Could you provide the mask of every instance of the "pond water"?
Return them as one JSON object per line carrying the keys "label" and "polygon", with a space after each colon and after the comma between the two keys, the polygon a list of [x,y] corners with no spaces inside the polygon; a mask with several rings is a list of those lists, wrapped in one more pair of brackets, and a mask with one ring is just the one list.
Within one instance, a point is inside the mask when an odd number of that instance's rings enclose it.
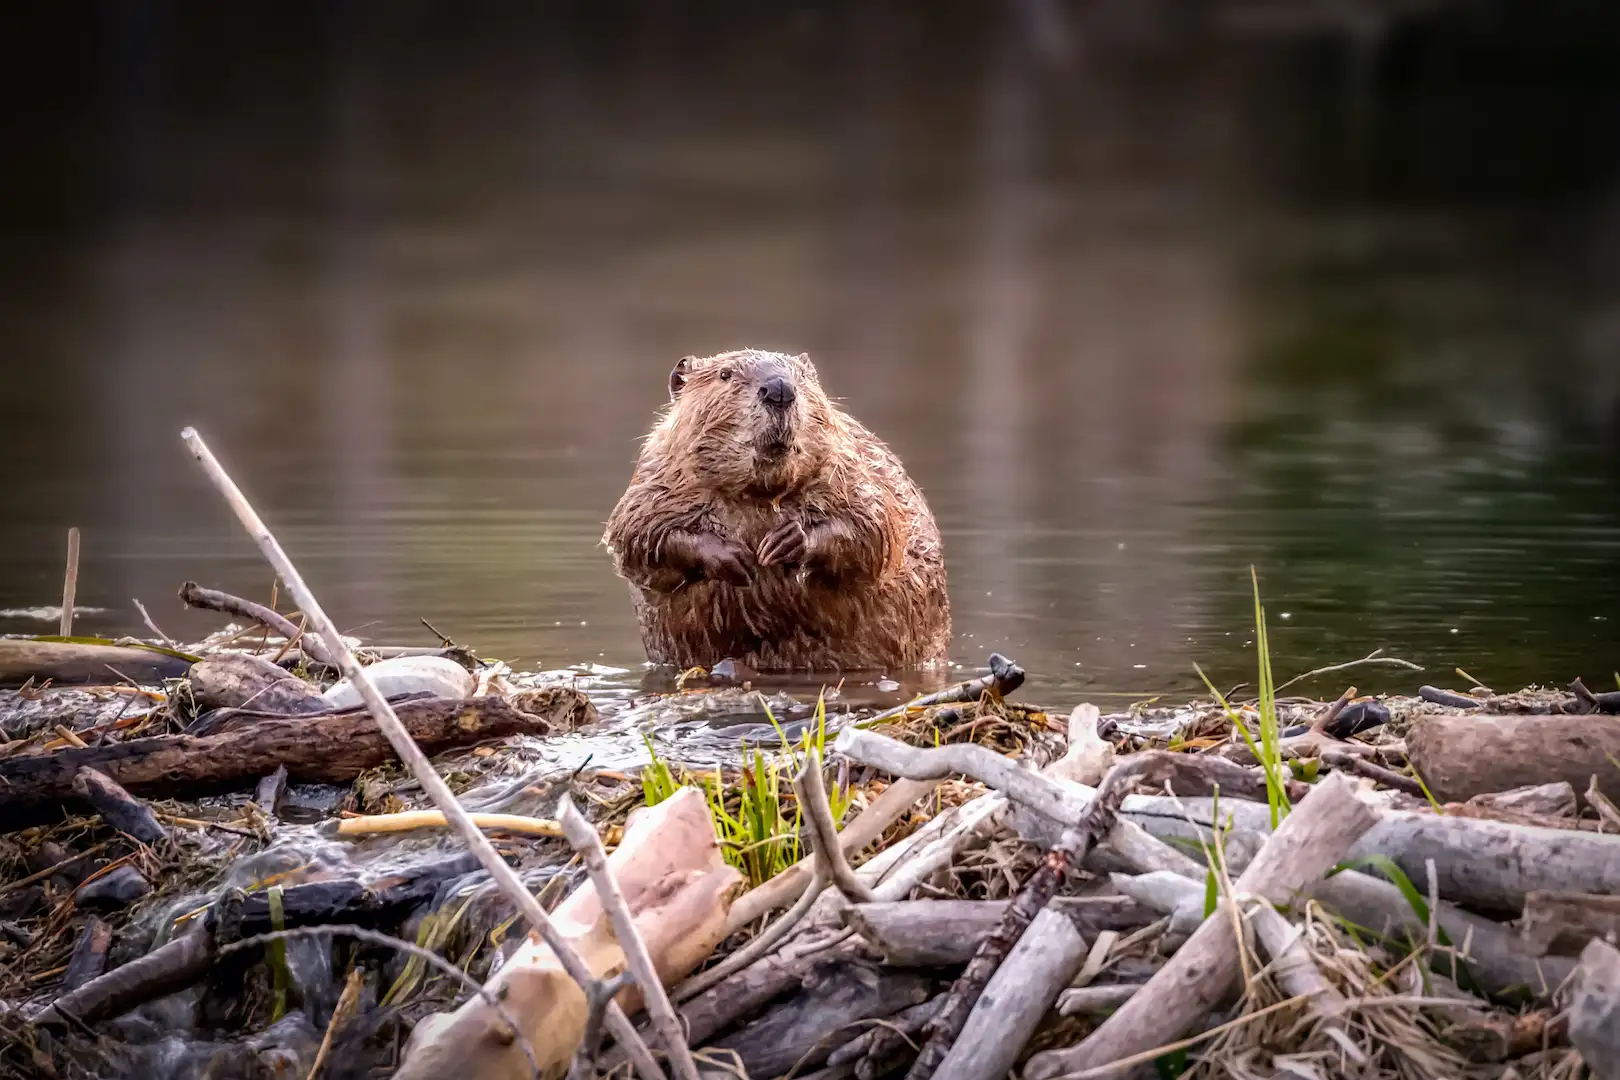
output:
{"label": "pond water", "polygon": [[[1620,647],[1620,8],[1570,6],[1566,20],[1504,5],[1431,5],[1397,20],[1289,21],[1274,7],[1131,2],[931,8],[928,18],[869,8],[735,10],[713,25],[673,10],[545,11],[477,24],[417,4],[257,17],[240,9],[56,11],[0,125],[11,151],[0,181],[0,431],[0,610],[57,603],[66,527],[84,530],[81,632],[143,632],[134,597],[175,637],[196,637],[219,620],[181,609],[174,590],[186,579],[267,600],[270,572],[180,445],[180,428],[197,425],[342,625],[375,642],[430,643],[423,618],[464,644],[526,666],[609,665],[634,683],[643,659],[626,592],[597,541],[677,357],[747,345],[809,351],[829,391],[896,448],[929,497],[945,535],[960,665],[973,670],[999,650],[1030,670],[1032,696],[1057,703],[1195,690],[1195,662],[1225,686],[1254,676],[1251,564],[1268,605],[1276,677],[1385,649],[1428,670],[1356,672],[1364,690],[1459,682],[1455,666],[1502,689],[1532,681],[1612,684]],[[40,632],[42,622],[8,613],[0,632]]]}

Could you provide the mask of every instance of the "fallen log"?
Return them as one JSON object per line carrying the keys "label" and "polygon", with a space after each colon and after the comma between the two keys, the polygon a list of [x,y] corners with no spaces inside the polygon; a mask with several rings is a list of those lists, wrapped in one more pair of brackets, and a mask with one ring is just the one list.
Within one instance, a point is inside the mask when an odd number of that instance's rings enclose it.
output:
{"label": "fallen log", "polygon": [[197,658],[161,648],[32,639],[0,639],[0,687],[18,687],[31,680],[40,684],[48,680],[57,685],[112,685],[130,680],[143,685],[160,683],[166,679],[184,677]]}
{"label": "fallen log", "polygon": [[1443,802],[1462,802],[1474,796],[1529,786],[1567,781],[1576,792],[1585,792],[1591,777],[1597,775],[1599,791],[1611,799],[1620,799],[1620,771],[1612,764],[1620,755],[1620,720],[1601,714],[1582,715],[1424,716],[1415,721],[1406,736],[1408,758],[1435,798]]}
{"label": "fallen log", "polygon": [[[90,767],[136,794],[159,797],[196,794],[250,785],[282,764],[293,781],[341,783],[395,757],[389,743],[365,710],[305,718],[270,718],[211,736],[157,736],[94,747],[0,760],[0,819],[16,829],[76,798],[72,782],[80,769]],[[572,728],[580,715],[595,712],[585,695],[568,687],[546,689],[552,708],[545,717],[519,711],[498,697],[463,700],[423,699],[401,703],[396,710],[413,739],[428,753],[515,734],[545,735],[554,727]]]}
{"label": "fallen log", "polygon": [[[695,788],[683,787],[667,800],[631,813],[621,845],[606,862],[644,939],[659,980],[667,986],[693,970],[721,941],[729,903],[741,876],[722,859],[703,794]],[[485,985],[518,1020],[548,1076],[567,1067],[585,1032],[588,1003],[580,983],[568,975],[550,947],[530,937]],[[452,1074],[466,1080],[516,1080],[529,1076],[528,1063],[503,1023],[483,997],[476,997],[452,1012],[424,1017],[413,1032],[395,1080],[424,1080]],[[625,959],[595,888],[587,882],[564,899],[550,917],[562,940],[582,958],[592,978],[609,979],[625,967]],[[640,989],[632,984],[617,997],[627,1011],[641,1002]]]}
{"label": "fallen log", "polygon": [[[1178,1038],[1228,997],[1239,975],[1239,948],[1230,914],[1206,920],[1166,964],[1145,985],[1077,1047],[1039,1053],[1028,1062],[1023,1073],[1030,1080],[1045,1080],[1122,1059]],[[1348,847],[1374,824],[1375,814],[1354,794],[1352,781],[1335,774],[1314,787],[1314,791],[1293,810],[1233,886],[1236,896],[1255,895],[1275,904],[1287,904],[1342,858]]]}

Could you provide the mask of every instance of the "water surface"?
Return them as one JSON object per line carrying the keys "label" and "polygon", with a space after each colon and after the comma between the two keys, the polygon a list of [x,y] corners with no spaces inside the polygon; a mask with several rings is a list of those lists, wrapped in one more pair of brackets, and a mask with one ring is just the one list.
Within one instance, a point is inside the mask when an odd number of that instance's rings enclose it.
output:
{"label": "water surface", "polygon": [[[1620,171],[1620,15],[1595,4],[1546,20],[1526,6],[1444,4],[1387,23],[1280,25],[1264,6],[1101,3],[897,12],[868,8],[736,10],[710,24],[682,12],[550,8],[504,23],[411,4],[305,13],[122,6],[43,16],[34,76],[11,97],[0,191],[0,431],[0,609],[55,603],[67,526],[84,530],[83,631],[141,632],[134,597],[175,637],[197,636],[218,620],[181,610],[174,591],[187,578],[265,600],[271,579],[255,550],[180,447],[179,428],[197,424],[342,624],[378,642],[431,642],[421,618],[486,654],[547,668],[590,662],[635,670],[643,659],[626,594],[597,540],[677,357],[746,345],[810,351],[832,393],[897,449],[931,500],[945,535],[960,664],[975,669],[993,649],[1021,660],[1042,700],[1192,690],[1195,661],[1226,685],[1254,674],[1248,566],[1260,570],[1278,677],[1385,648],[1454,683],[1454,666],[1501,687],[1582,677],[1607,686],[1620,656]],[[1370,672],[1359,686],[1413,689],[1418,676]]]}

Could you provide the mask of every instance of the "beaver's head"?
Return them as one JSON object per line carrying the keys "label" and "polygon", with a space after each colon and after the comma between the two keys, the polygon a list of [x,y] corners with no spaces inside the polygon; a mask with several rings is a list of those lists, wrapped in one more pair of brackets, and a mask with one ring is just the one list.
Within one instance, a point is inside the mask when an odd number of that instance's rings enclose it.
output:
{"label": "beaver's head", "polygon": [[662,429],[666,447],[697,480],[715,490],[773,495],[795,488],[819,472],[825,463],[835,415],[808,357],[745,349],[706,358],[686,357],[676,364],[669,377],[671,401]]}

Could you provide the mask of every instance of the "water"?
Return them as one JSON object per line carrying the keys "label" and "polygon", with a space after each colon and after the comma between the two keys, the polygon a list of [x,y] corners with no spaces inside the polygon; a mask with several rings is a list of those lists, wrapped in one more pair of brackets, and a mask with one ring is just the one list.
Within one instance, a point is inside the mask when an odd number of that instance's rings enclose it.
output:
{"label": "water", "polygon": [[[421,618],[486,654],[547,668],[587,662],[637,671],[642,658],[627,596],[597,541],[677,357],[745,345],[810,351],[829,390],[897,449],[929,497],[945,534],[960,664],[977,669],[997,649],[1030,669],[1032,696],[1057,703],[1194,689],[1196,661],[1223,685],[1254,676],[1249,565],[1260,570],[1278,677],[1385,648],[1429,671],[1355,673],[1363,689],[1458,681],[1456,665],[1503,689],[1531,681],[1609,683],[1620,660],[1620,145],[1620,13],[1570,4],[1560,20],[1505,5],[1436,6],[1384,22],[1282,26],[1271,7],[1132,2],[901,12],[872,8],[734,10],[724,18],[552,8],[497,22],[406,4],[305,13],[125,6],[48,13],[1,122],[9,151],[0,183],[0,431],[0,609],[56,603],[66,527],[83,529],[82,632],[144,632],[131,597],[177,638],[217,626],[173,597],[186,578],[265,600],[270,573],[179,444],[180,427],[196,423],[345,628],[382,643],[431,643]],[[38,632],[41,622],[10,616],[0,630]]]}

